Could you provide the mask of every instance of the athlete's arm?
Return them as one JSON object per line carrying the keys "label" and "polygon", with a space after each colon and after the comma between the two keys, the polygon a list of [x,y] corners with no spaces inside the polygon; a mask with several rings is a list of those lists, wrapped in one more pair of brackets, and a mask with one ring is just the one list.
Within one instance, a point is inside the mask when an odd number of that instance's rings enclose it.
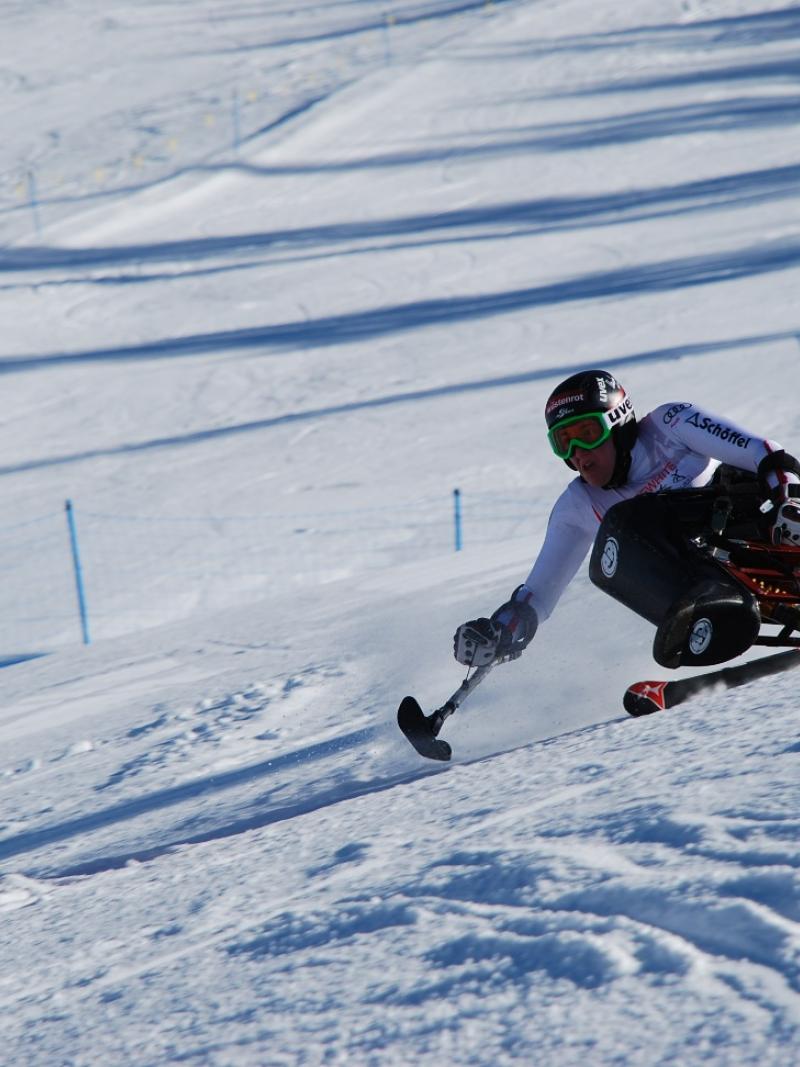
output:
{"label": "athlete's arm", "polygon": [[551,513],[544,542],[524,586],[531,594],[531,601],[540,622],[548,617],[568,585],[577,572],[592,544],[598,527],[598,520],[592,511],[590,502],[585,497],[578,483],[573,482],[557,500]]}
{"label": "athlete's arm", "polygon": [[778,442],[763,437],[744,427],[693,404],[666,404],[656,409],[652,414],[654,419],[665,432],[692,451],[736,467],[756,473],[762,461],[769,455],[782,451],[782,447]]}

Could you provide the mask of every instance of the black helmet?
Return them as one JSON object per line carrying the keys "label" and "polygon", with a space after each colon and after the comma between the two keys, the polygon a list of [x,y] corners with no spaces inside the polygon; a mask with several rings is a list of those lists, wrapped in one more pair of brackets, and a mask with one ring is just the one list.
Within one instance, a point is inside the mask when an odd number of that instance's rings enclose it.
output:
{"label": "black helmet", "polygon": [[595,369],[580,372],[563,381],[551,394],[547,402],[545,413],[550,443],[555,453],[571,467],[570,457],[576,444],[588,448],[596,447],[611,437],[615,445],[617,457],[611,480],[604,488],[616,487],[625,483],[630,465],[631,453],[637,434],[637,425],[632,403],[622,385],[607,371]]}

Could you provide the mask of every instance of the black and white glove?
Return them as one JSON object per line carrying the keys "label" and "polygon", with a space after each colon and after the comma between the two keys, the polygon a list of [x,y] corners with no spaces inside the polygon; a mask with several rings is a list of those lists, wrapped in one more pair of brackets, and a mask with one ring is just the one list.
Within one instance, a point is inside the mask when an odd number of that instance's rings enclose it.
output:
{"label": "black and white glove", "polygon": [[768,517],[770,539],[774,545],[787,544],[800,548],[800,461],[783,450],[769,454],[760,464],[758,470],[759,483],[764,502],[760,509],[762,513]]}
{"label": "black and white glove", "polygon": [[458,662],[468,666],[483,667],[495,661],[502,634],[501,628],[485,616],[460,625],[454,636],[454,656]]}
{"label": "black and white glove", "polygon": [[786,544],[800,547],[800,490],[797,497],[791,497],[779,506],[772,527],[772,544]]}
{"label": "black and white glove", "polygon": [[490,618],[481,617],[463,624],[458,628],[454,636],[454,654],[457,661],[465,665],[479,667],[498,661],[515,659],[520,656],[535,635],[538,624],[536,612],[530,602],[531,595],[524,585],[514,591],[511,598],[497,609]]}

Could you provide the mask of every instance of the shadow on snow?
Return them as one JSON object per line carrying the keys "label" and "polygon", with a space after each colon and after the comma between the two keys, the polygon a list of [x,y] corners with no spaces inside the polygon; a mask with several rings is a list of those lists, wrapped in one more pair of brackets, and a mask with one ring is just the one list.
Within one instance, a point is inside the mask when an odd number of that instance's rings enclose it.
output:
{"label": "shadow on snow", "polygon": [[[291,767],[303,767],[309,763],[368,745],[384,732],[381,728],[369,727],[260,763],[162,790],[36,830],[24,832],[0,841],[0,862],[154,812],[242,785]],[[302,799],[269,807],[270,793],[253,802],[260,810],[243,817],[193,833],[178,834],[156,845],[98,857],[57,868],[42,866],[29,872],[34,876],[52,879],[82,877],[121,868],[132,862],[148,862],[186,846],[217,841],[273,825],[364,796],[373,795],[437,774],[446,773],[451,765],[420,762],[414,770],[406,770],[368,781],[350,777],[304,794]],[[458,766],[466,766],[504,755],[506,751],[553,745],[566,738],[581,736],[612,727],[619,723],[637,721],[624,716],[570,730],[553,737],[460,761]],[[406,751],[406,743],[397,733],[398,751]],[[276,792],[283,792],[283,782]]]}
{"label": "shadow on snow", "polygon": [[[349,414],[360,411],[435,399],[491,389],[511,387],[573,373],[584,368],[584,363],[571,366],[562,365],[473,381],[429,388],[298,412],[177,436],[157,438],[142,442],[69,454],[0,467],[0,476],[25,471],[79,462],[100,457],[174,447],[182,447],[243,433],[258,432],[296,423]],[[689,356],[708,355],[723,351],[789,340],[800,340],[800,329],[740,338],[681,345],[626,356],[605,358],[603,365],[612,370],[636,364],[679,360]]]}
{"label": "shadow on snow", "polygon": [[716,68],[712,67],[691,71],[684,71],[618,80],[562,94],[566,96],[575,97],[607,93],[634,92],[715,83],[746,81],[774,82],[779,81],[796,83],[800,77],[800,58],[790,57],[761,62]]}
{"label": "shadow on snow", "polygon": [[[270,250],[330,247],[330,255],[341,255],[341,246],[347,242],[376,241],[399,236],[424,236],[456,230],[468,232],[461,239],[475,239],[481,230],[490,228],[489,237],[521,235],[587,225],[610,225],[699,211],[718,210],[796,196],[800,175],[800,163],[677,184],[589,196],[551,197],[385,219],[333,224],[142,245],[128,245],[94,248],[68,248],[29,247],[0,251],[0,272],[20,274],[87,267],[97,268],[158,262],[184,262]],[[145,281],[148,277],[138,273],[123,277],[75,278],[68,281],[100,284]],[[159,273],[154,279],[181,278],[183,273]],[[236,264],[210,268],[216,271],[236,269]],[[235,165],[242,170],[252,169],[245,164]]]}
{"label": "shadow on snow", "polygon": [[769,274],[800,267],[800,239],[787,239],[727,252],[686,257],[601,271],[550,283],[479,295],[442,297],[298,321],[155,340],[139,344],[2,359],[0,369],[4,373],[32,370],[42,367],[128,360],[159,359],[171,356],[188,356],[226,350],[320,348],[358,342],[438,325],[472,321],[542,307],[589,300],[668,292]]}
{"label": "shadow on snow", "polygon": [[653,24],[589,35],[576,34],[547,40],[540,45],[525,42],[513,46],[508,55],[518,56],[609,50],[640,45],[662,48],[671,47],[681,52],[691,49],[754,47],[776,43],[786,44],[800,35],[800,6],[794,4],[776,10],[707,18],[697,18],[690,21]]}
{"label": "shadow on snow", "polygon": [[[146,182],[71,196],[39,197],[40,208],[127,196],[192,174],[244,173],[252,177],[278,177],[371,170],[479,158],[588,149],[639,142],[657,138],[758,127],[770,128],[797,125],[800,120],[800,96],[782,93],[774,96],[757,95],[669,106],[588,120],[541,125],[516,130],[484,131],[483,138],[471,144],[443,144],[437,147],[384,153],[333,161],[303,162],[268,165],[229,160],[218,162],[202,161]],[[629,84],[617,83],[566,94],[571,96],[676,85],[693,80],[726,81],[726,70],[706,70],[697,75],[667,75]],[[32,249],[6,250],[0,257],[0,270],[25,270],[38,261],[42,267],[68,264],[70,251]],[[245,142],[252,142],[313,108],[328,96],[324,94],[308,98],[245,137]],[[791,60],[752,69],[751,77],[778,73],[783,80],[798,80],[800,61]],[[116,255],[130,255],[130,249],[75,250],[73,263],[80,262],[80,255],[99,257],[84,262],[111,262]],[[5,209],[10,214],[28,210],[27,204]],[[745,79],[747,68],[741,68],[738,76]],[[45,261],[36,259],[37,253],[45,256]],[[729,76],[738,77],[734,69]]]}
{"label": "shadow on snow", "polygon": [[[252,765],[203,778],[121,802],[93,812],[0,840],[0,862],[146,815],[180,805],[206,795],[217,794],[275,774],[288,768],[299,767],[364,746],[374,740],[379,732],[376,728],[363,728],[345,735]],[[182,846],[225,838],[283,821],[347,800],[393,788],[397,784],[413,781],[428,774],[440,772],[441,768],[424,766],[412,772],[408,771],[373,781],[345,780],[303,795],[302,799],[274,807],[269,806],[269,793],[255,802],[262,810],[224,825],[178,836],[166,843],[127,852],[123,855],[108,855],[59,870],[53,877],[74,877],[122,867],[132,861],[142,862],[156,858]],[[286,783],[282,781],[276,792],[282,792]]]}
{"label": "shadow on snow", "polygon": [[[312,44],[368,34],[388,31],[387,14],[382,10],[367,18],[339,27],[329,27],[320,32],[307,33],[214,49],[212,55],[233,54]],[[484,11],[488,0],[453,0],[447,4],[437,3],[435,7],[419,8],[409,12],[395,11],[391,14],[391,32],[429,22],[449,19],[455,16]],[[496,7],[519,3],[519,0],[492,0]],[[314,24],[310,18],[308,24]]]}

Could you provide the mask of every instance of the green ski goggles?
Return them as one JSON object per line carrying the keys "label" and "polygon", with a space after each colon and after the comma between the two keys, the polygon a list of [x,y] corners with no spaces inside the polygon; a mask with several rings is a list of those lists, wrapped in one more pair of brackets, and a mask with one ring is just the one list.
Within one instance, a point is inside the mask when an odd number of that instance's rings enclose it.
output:
{"label": "green ski goggles", "polygon": [[563,420],[548,430],[548,437],[551,446],[557,457],[563,460],[570,460],[576,446],[588,450],[595,449],[604,443],[611,436],[612,426],[606,414],[601,412],[577,415]]}

